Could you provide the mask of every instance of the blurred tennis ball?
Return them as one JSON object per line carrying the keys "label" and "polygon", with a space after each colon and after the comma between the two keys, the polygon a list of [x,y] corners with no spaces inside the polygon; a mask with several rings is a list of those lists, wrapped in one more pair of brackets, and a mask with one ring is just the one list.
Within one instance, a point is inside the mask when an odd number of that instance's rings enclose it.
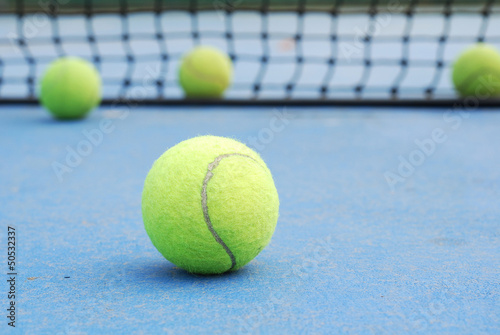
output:
{"label": "blurred tennis ball", "polygon": [[99,105],[101,98],[101,80],[97,69],[88,61],[75,57],[63,57],[53,62],[45,73],[41,81],[40,96],[42,105],[57,119],[78,119],[83,118],[94,108]]}
{"label": "blurred tennis ball", "polygon": [[490,45],[482,43],[478,43],[465,50],[459,57],[454,64],[453,69],[453,82],[456,90],[462,97],[475,96],[479,98],[484,98],[500,96],[500,55],[496,49]]}
{"label": "blurred tennis ball", "polygon": [[231,83],[233,71],[232,63],[229,57],[224,53],[215,48],[207,46],[201,46],[194,49],[183,58],[179,69],[179,82],[188,98],[220,98]]}

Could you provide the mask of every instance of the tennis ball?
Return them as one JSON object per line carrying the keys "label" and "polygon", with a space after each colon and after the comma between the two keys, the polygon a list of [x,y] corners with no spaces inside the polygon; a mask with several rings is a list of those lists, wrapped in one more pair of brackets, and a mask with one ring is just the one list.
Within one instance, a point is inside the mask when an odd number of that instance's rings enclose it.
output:
{"label": "tennis ball", "polygon": [[189,272],[201,274],[218,274],[239,269],[253,259],[270,241],[278,219],[279,199],[270,171],[258,154],[240,142],[227,138],[212,136],[201,136],[184,141],[169,149],[155,162],[146,179],[142,196],[142,212],[145,228],[153,244],[166,259]]}
{"label": "tennis ball", "polygon": [[101,79],[95,67],[87,61],[76,57],[63,57],[53,62],[45,73],[40,84],[40,96],[42,105],[49,110],[54,117],[60,119],[76,119],[83,118],[94,108],[100,103],[101,95]]}
{"label": "tennis ball", "polygon": [[179,82],[188,98],[217,98],[221,97],[226,89],[231,84],[233,68],[230,58],[225,54],[215,48],[207,46],[201,46],[195,48],[183,58],[179,70]]}
{"label": "tennis ball", "polygon": [[500,55],[494,47],[483,43],[479,43],[465,50],[459,57],[454,64],[453,69],[453,82],[456,89],[459,94],[464,97],[473,96],[480,98],[486,98],[500,95]]}

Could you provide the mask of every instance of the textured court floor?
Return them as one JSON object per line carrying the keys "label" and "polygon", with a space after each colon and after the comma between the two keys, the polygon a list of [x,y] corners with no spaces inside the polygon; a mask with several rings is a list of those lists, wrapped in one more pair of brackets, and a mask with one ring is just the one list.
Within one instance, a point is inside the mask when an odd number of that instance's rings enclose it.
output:
{"label": "textured court floor", "polygon": [[[500,271],[500,131],[500,113],[490,110],[460,113],[441,110],[322,108],[136,108],[129,113],[103,107],[84,122],[54,122],[37,106],[2,106],[0,113],[0,189],[2,240],[6,244],[7,226],[16,226],[18,242],[18,332],[52,334],[113,333],[206,333],[319,334],[323,333],[390,334],[413,333],[473,334],[500,333],[499,279]],[[140,204],[143,181],[154,160],[170,147],[187,138],[206,134],[232,137],[253,145],[261,154],[273,174],[281,202],[279,222],[271,244],[247,266],[236,273],[212,277],[194,276],[174,267],[155,250],[143,228]]]}

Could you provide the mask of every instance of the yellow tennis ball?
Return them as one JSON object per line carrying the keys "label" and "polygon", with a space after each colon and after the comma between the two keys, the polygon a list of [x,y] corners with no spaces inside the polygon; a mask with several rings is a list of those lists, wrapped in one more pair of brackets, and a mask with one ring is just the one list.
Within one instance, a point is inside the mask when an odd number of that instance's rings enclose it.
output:
{"label": "yellow tennis ball", "polygon": [[277,223],[279,207],[279,200],[272,176],[265,163],[257,153],[240,142],[227,138],[212,136],[201,136],[184,141],[167,150],[154,164],[146,178],[142,198],[142,211],[145,228],[153,244],[164,257],[178,266],[192,273],[209,274],[217,274],[237,270],[252,260],[270,241]]}
{"label": "yellow tennis ball", "polygon": [[63,57],[53,62],[46,71],[40,83],[40,97],[42,105],[47,108],[54,117],[60,119],[76,119],[83,118],[94,108],[100,103],[101,97],[101,80],[98,72],[94,66],[88,61],[75,57]]}
{"label": "yellow tennis ball", "polygon": [[500,96],[500,54],[493,46],[482,43],[478,43],[465,50],[459,57],[454,64],[453,69],[453,81],[456,91],[463,97],[474,96],[478,98],[486,98]]}
{"label": "yellow tennis ball", "polygon": [[218,98],[222,96],[224,92],[229,86],[232,80],[233,69],[231,59],[224,53],[213,47],[205,46],[201,46],[195,48],[182,59],[179,71],[179,82],[188,98]]}

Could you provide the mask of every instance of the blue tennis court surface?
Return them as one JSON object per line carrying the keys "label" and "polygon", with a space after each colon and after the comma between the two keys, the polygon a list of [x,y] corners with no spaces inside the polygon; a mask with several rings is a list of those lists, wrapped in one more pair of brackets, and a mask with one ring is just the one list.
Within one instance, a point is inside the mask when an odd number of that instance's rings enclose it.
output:
{"label": "blue tennis court surface", "polygon": [[[40,107],[4,105],[0,114],[1,181],[0,196],[3,227],[2,239],[6,246],[8,225],[17,231],[17,331],[28,334],[155,333],[178,334],[194,333],[211,334],[320,334],[327,333],[350,334],[500,334],[499,278],[500,272],[500,149],[500,114],[494,110],[454,111],[435,109],[311,108],[136,107],[129,113],[104,106],[82,122],[54,122]],[[153,247],[143,227],[140,202],[143,183],[150,166],[166,149],[187,138],[207,134],[231,137],[253,146],[262,156],[273,174],[280,197],[280,217],[272,242],[254,261],[235,273],[218,276],[193,276],[169,263]]]}

